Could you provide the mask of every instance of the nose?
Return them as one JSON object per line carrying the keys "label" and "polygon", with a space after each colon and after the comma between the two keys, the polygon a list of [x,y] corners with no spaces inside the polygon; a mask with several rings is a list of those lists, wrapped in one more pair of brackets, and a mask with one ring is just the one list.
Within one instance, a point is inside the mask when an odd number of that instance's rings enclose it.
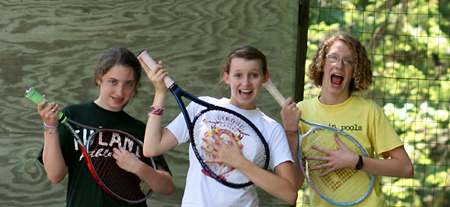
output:
{"label": "nose", "polygon": [[341,58],[340,58],[335,62],[336,66],[337,66],[341,68],[345,68],[344,67],[343,59]]}
{"label": "nose", "polygon": [[249,76],[245,76],[244,79],[244,80],[243,84],[247,86],[250,85],[251,81],[250,82],[250,77]]}
{"label": "nose", "polygon": [[124,91],[124,85],[120,84],[122,85],[119,85],[116,89],[116,94],[120,95],[121,97],[123,95]]}

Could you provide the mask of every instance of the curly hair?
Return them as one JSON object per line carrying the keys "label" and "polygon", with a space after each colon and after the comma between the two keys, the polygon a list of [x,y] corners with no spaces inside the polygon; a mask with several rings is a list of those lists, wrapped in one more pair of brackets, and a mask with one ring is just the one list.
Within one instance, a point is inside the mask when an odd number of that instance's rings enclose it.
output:
{"label": "curly hair", "polygon": [[351,51],[356,64],[354,67],[354,72],[349,90],[349,94],[350,93],[367,90],[372,83],[372,65],[371,61],[368,57],[367,52],[365,48],[359,40],[353,37],[348,34],[342,32],[338,32],[329,37],[322,42],[313,57],[309,69],[308,76],[314,83],[318,87],[322,87],[323,73],[324,75],[323,67],[325,63],[325,59],[329,49],[334,42],[338,41],[342,41],[348,46]]}

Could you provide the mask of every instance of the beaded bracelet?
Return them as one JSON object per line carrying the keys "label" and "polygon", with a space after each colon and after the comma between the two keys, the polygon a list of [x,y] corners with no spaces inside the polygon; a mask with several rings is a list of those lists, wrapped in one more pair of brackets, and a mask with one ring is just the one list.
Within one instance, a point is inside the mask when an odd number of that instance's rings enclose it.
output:
{"label": "beaded bracelet", "polygon": [[149,117],[151,114],[158,115],[159,115],[159,116],[163,114],[164,110],[164,107],[156,106],[152,105],[150,108],[150,112],[148,114]]}
{"label": "beaded bracelet", "polygon": [[297,135],[298,133],[298,129],[296,130],[285,130],[287,129],[284,130],[286,134],[291,135]]}
{"label": "beaded bracelet", "polygon": [[58,124],[55,126],[49,126],[45,124],[45,121],[43,124],[43,131],[49,134],[54,134],[58,132],[57,128],[56,130],[52,132],[47,130],[47,128],[50,129],[56,128],[58,125]]}

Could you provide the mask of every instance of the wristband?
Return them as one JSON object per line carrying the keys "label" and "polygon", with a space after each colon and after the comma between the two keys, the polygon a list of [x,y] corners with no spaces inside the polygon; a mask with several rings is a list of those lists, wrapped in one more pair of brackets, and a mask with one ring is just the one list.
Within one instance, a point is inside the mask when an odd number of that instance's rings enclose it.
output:
{"label": "wristband", "polygon": [[297,135],[298,133],[298,129],[296,130],[285,130],[287,129],[284,130],[286,134],[291,135]]}
{"label": "wristband", "polygon": [[164,107],[156,106],[152,105],[150,108],[150,111],[148,115],[149,117],[151,114],[158,115],[162,115],[164,111]]}
{"label": "wristband", "polygon": [[357,165],[356,163],[355,169],[358,170],[362,169],[363,165],[363,162],[362,157],[363,156],[359,155],[359,159]]}
{"label": "wristband", "polygon": [[51,128],[56,128],[58,126],[58,122],[55,126],[50,126],[45,124],[45,122],[43,122],[43,126],[46,128],[53,129]]}
{"label": "wristband", "polygon": [[54,134],[58,132],[58,129],[54,129],[56,130],[52,132],[47,130],[48,129],[52,129],[57,127],[58,125],[58,124],[55,126],[49,126],[44,123],[43,124],[43,131],[49,134]]}

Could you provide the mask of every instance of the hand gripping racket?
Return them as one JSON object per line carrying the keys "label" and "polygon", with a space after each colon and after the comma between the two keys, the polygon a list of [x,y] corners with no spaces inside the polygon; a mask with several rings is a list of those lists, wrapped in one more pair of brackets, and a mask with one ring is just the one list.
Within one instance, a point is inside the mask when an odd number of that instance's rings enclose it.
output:
{"label": "hand gripping racket", "polygon": [[[126,171],[121,168],[116,164],[116,160],[112,157],[114,148],[121,147],[137,156],[143,162],[155,169],[157,168],[152,158],[147,158],[143,156],[142,149],[142,142],[130,134],[119,130],[93,127],[87,126],[76,122],[68,118],[60,111],[58,117],[60,123],[64,124],[73,136],[79,146],[91,173],[99,185],[109,194],[120,201],[132,204],[137,204],[145,201],[151,195],[152,191],[149,185],[141,180],[137,175]],[[37,104],[45,100],[32,86],[26,91],[25,96]],[[85,143],[80,137],[84,133],[90,133]]]}
{"label": "hand gripping racket", "polygon": [[[192,148],[198,160],[204,171],[205,175],[213,178],[224,185],[234,188],[242,188],[253,184],[243,173],[228,166],[218,163],[205,163],[204,160],[211,159],[212,155],[204,151],[200,146],[204,145],[202,138],[208,139],[217,144],[215,140],[219,138],[226,143],[232,145],[231,139],[234,139],[241,149],[244,156],[249,160],[263,169],[267,169],[270,156],[268,146],[262,134],[254,124],[244,116],[236,112],[229,109],[211,104],[192,95],[180,88],[170,77],[165,77],[164,83],[174,96],[180,108],[185,120],[190,136]],[[182,96],[204,107],[202,110],[191,119],[182,98]],[[146,65],[148,69],[157,64],[148,54],[144,49],[138,56],[142,63]]]}
{"label": "hand gripping racket", "polygon": [[[367,197],[372,189],[374,182],[374,175],[360,170],[355,170],[349,168],[335,171],[323,177],[319,176],[329,168],[311,171],[310,168],[326,163],[325,161],[307,160],[306,157],[315,156],[327,156],[316,150],[311,149],[311,146],[318,146],[330,150],[338,150],[339,148],[334,139],[334,134],[338,135],[340,140],[349,150],[358,155],[368,157],[367,153],[357,141],[346,133],[335,128],[315,123],[311,123],[304,120],[300,119],[308,128],[306,133],[302,135],[299,134],[299,156],[300,166],[305,177],[311,188],[324,199],[329,202],[336,205],[345,206],[353,205],[359,203]],[[285,99],[283,96],[269,80],[264,86],[281,106],[285,103]]]}

